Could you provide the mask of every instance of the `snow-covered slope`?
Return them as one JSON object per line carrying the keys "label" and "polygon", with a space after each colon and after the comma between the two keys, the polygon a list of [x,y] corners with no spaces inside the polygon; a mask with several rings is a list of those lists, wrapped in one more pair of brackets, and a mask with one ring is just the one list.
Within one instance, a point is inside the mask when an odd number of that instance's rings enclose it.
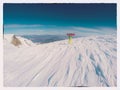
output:
{"label": "snow-covered slope", "polygon": [[117,84],[117,66],[117,57],[116,53],[117,53],[116,39],[116,35],[105,35],[103,36],[95,36],[79,38],[73,39],[73,44],[69,45],[68,40],[64,40],[50,43],[27,47],[22,47],[18,48],[10,44],[11,43],[4,42],[4,85],[7,86],[75,86],[80,87],[85,86],[89,87],[90,86],[100,86],[98,87],[105,86],[116,86]]}
{"label": "snow-covered slope", "polygon": [[[14,38],[14,37],[18,39],[21,43],[21,44],[17,46],[20,47],[24,46],[22,47],[27,46],[34,46],[35,44],[31,41],[25,38],[18,36],[13,35],[15,34],[5,34],[4,37],[4,43],[6,43],[11,44]],[[15,45],[14,44],[14,46],[15,46]]]}

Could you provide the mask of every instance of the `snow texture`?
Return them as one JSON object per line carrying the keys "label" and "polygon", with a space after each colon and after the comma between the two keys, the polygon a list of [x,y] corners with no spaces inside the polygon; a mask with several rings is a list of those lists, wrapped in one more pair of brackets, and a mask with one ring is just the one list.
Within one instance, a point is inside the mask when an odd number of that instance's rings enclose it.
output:
{"label": "snow texture", "polygon": [[76,87],[94,87],[92,86],[99,87],[110,87],[117,86],[117,48],[116,35],[109,35],[93,36],[77,38],[73,39],[73,43],[72,44],[68,44],[68,40],[63,40],[50,43],[48,43],[36,45],[29,40],[26,39],[18,36],[17,37],[22,43],[23,44],[18,47],[14,46],[11,42],[11,40],[13,35],[4,35],[4,86],[14,87],[21,86],[28,86],[32,87],[32,86],[36,87],[43,86],[49,86]]}

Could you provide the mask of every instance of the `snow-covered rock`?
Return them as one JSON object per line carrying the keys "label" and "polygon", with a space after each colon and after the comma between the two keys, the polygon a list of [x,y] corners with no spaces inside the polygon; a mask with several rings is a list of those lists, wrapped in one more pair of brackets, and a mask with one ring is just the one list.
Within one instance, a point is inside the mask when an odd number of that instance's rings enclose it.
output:
{"label": "snow-covered rock", "polygon": [[[100,86],[98,87],[105,86],[117,86],[117,46],[116,35],[105,35],[101,36],[96,36],[84,37],[73,39],[73,44],[68,44],[68,40],[57,41],[55,42],[44,44],[29,47],[19,48],[16,47],[7,42],[4,42],[4,85],[7,86],[67,86],[80,87],[85,86],[89,87],[94,86]],[[23,44],[25,39],[23,39],[20,36],[19,38]],[[6,38],[6,40],[10,41],[10,38]]]}
{"label": "snow-covered rock", "polygon": [[4,37],[4,42],[8,42],[10,45],[10,43],[15,46],[19,47],[26,46],[34,46],[35,45],[32,41],[22,37],[14,35],[15,34],[5,34]]}

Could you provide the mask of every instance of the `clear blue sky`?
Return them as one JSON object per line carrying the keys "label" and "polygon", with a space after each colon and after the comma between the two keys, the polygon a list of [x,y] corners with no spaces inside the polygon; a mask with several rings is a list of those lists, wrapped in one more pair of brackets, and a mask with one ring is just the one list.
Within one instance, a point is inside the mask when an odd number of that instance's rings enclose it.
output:
{"label": "clear blue sky", "polygon": [[79,34],[89,35],[94,34],[104,34],[116,32],[116,4],[4,4],[4,33],[23,34],[65,34],[68,32],[73,32]]}

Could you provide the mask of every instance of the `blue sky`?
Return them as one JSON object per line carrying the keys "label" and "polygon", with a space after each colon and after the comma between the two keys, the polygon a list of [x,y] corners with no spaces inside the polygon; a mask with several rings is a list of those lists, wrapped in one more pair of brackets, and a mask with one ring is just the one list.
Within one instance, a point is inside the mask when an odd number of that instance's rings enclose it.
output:
{"label": "blue sky", "polygon": [[15,34],[38,34],[42,35],[47,34],[54,35],[59,34],[63,35],[67,33],[72,32],[81,35],[88,35],[107,34],[116,32],[116,4],[4,4],[4,20],[3,18],[4,24],[4,33]]}

